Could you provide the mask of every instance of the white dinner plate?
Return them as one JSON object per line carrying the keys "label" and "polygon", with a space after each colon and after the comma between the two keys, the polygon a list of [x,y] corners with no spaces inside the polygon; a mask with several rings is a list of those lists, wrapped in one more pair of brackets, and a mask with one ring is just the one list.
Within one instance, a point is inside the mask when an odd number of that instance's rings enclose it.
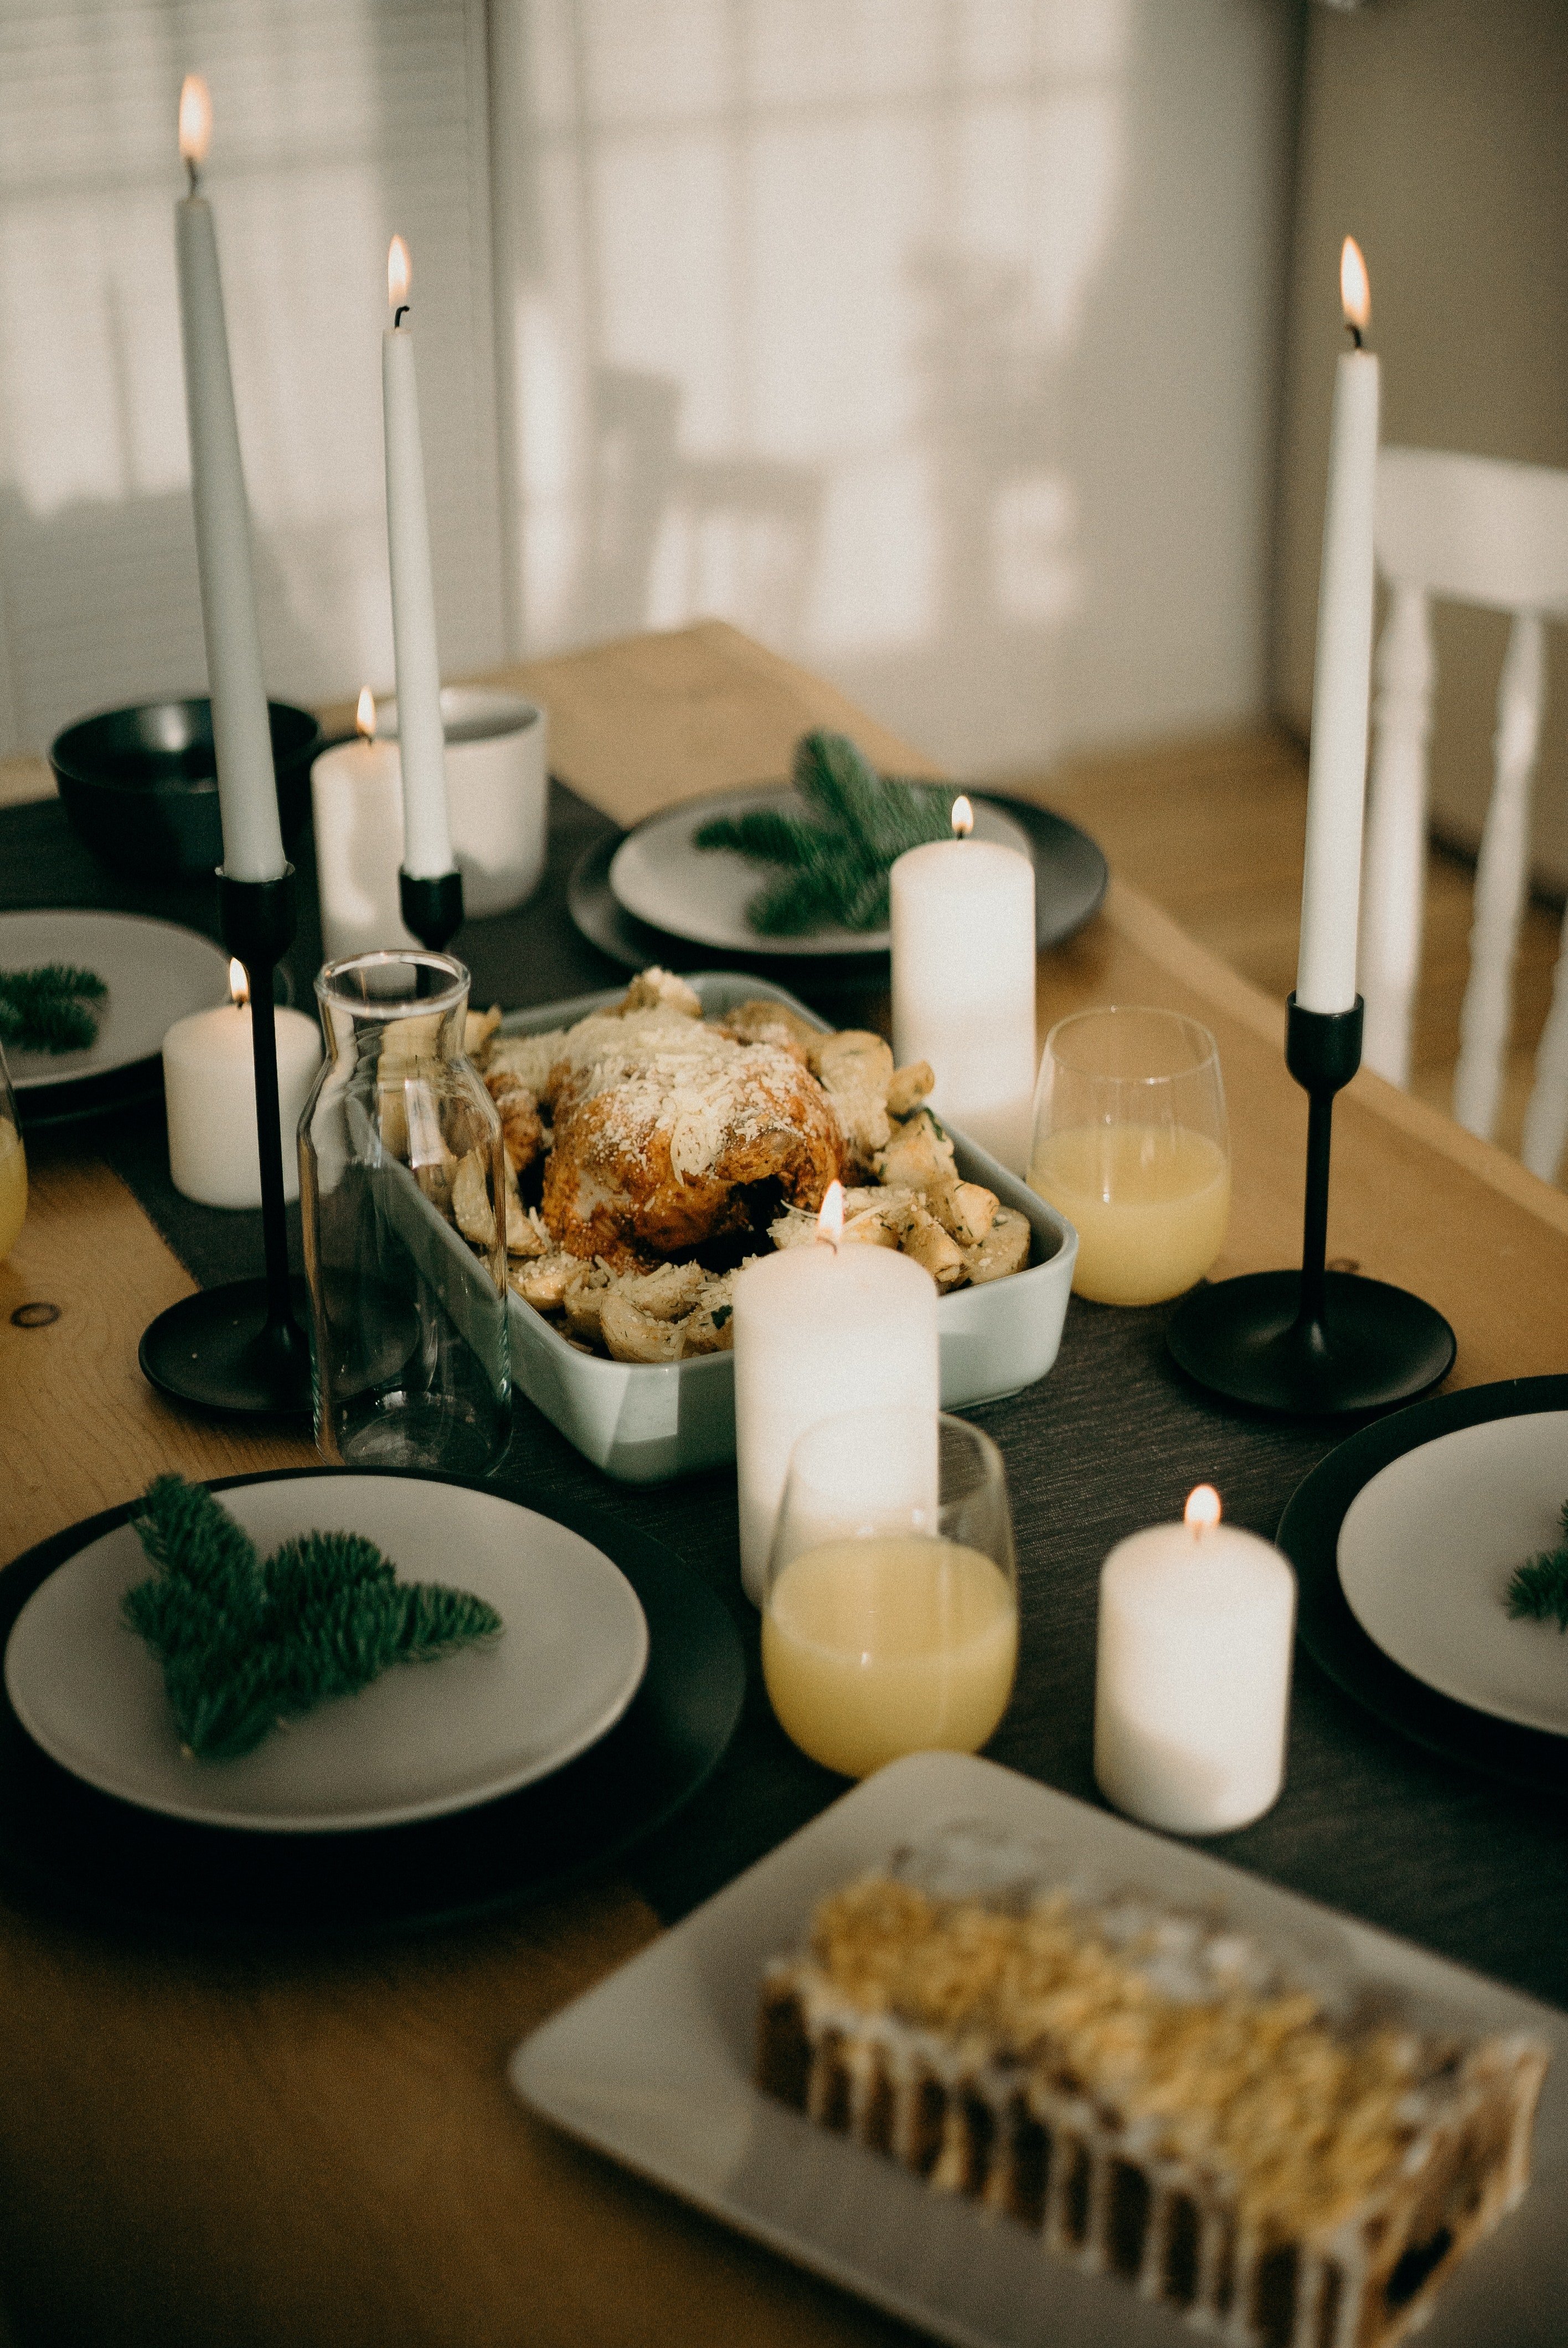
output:
{"label": "white dinner plate", "polygon": [[1456,1701],[1506,1720],[1568,1735],[1568,1639],[1553,1623],[1511,1620],[1504,1602],[1511,1577],[1532,1555],[1559,1544],[1561,1510],[1568,1496],[1568,1410],[1489,1420],[1446,1434],[1395,1458],[1362,1488],[1345,1515],[1337,1540],[1338,1572],[1347,1601],[1367,1634],[1401,1668]]}
{"label": "white dinner plate", "polygon": [[156,1659],[120,1618],[123,1593],[150,1570],[135,1531],[123,1525],[76,1553],[39,1587],[18,1615],[5,1654],[5,1688],[23,1727],[55,1761],[92,1786],[147,1809],[211,1825],[272,1832],[340,1831],[399,1824],[456,1811],[515,1790],[560,1767],[600,1737],[624,1712],[643,1675],[649,1644],[643,1611],[628,1581],[607,1556],[577,1533],[500,1495],[436,1480],[342,1474],[273,1478],[226,1490],[220,1499],[266,1556],[284,1539],[313,1529],[353,1529],[376,1541],[405,1580],[445,1581],[478,1594],[500,1612],[506,1630],[493,1643],[425,1663],[395,1666],[369,1687],[291,1722],[242,1758],[213,1763],[182,1756]]}
{"label": "white dinner plate", "polygon": [[9,1049],[6,1061],[17,1093],[39,1095],[88,1077],[107,1076],[158,1056],[167,1029],[180,1016],[230,1001],[228,955],[210,940],[179,925],[138,916],[92,911],[0,911],[0,971],[21,970],[57,962],[93,971],[106,983],[108,1000],[93,1007],[98,1022],[96,1041],[84,1050],[57,1055]]}
{"label": "white dinner plate", "polygon": [[947,2342],[995,2348],[1192,2348],[1193,2328],[1116,2279],[1089,2275],[1049,2254],[1032,2231],[930,2188],[891,2160],[815,2126],[752,2085],[758,1988],[768,1958],[799,1945],[817,1899],[910,1841],[971,1821],[1050,1845],[1063,1880],[1085,1877],[1143,1889],[1182,1906],[1220,1910],[1272,1945],[1428,2001],[1475,2031],[1528,2029],[1556,2050],[1538,2109],[1532,2187],[1520,2209],[1454,2270],[1420,2338],[1432,2348],[1557,2348],[1562,2337],[1562,2242],[1568,2225],[1568,2021],[1560,2013],[1401,1941],[980,1759],[927,1753],[887,1766],[528,2038],[513,2055],[509,2075],[520,2096],[556,2125],[746,2233]]}
{"label": "white dinner plate", "polygon": [[[771,868],[760,867],[733,850],[699,850],[694,844],[697,829],[718,816],[735,817],[755,810],[774,809],[804,816],[810,812],[798,794],[787,787],[771,786],[704,798],[651,817],[631,831],[618,848],[610,866],[610,885],[621,905],[641,922],[705,947],[815,958],[827,954],[886,953],[891,942],[887,929],[859,932],[830,925],[796,936],[763,936],[749,923],[745,907],[768,882]],[[975,837],[999,842],[1031,858],[1031,841],[1021,825],[981,797],[974,798]]]}

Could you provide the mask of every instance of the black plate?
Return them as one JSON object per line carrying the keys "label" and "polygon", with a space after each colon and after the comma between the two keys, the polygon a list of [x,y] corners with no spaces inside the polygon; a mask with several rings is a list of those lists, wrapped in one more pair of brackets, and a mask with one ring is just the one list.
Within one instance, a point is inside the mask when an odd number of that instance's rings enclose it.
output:
{"label": "black plate", "polygon": [[1549,1375],[1495,1383],[1418,1403],[1358,1432],[1332,1452],[1301,1484],[1286,1508],[1276,1539],[1299,1574],[1299,1635],[1311,1656],[1337,1685],[1381,1720],[1431,1751],[1519,1786],[1568,1795],[1568,1738],[1498,1719],[1439,1693],[1393,1662],[1361,1628],[1344,1596],[1337,1568],[1338,1532],[1350,1505],[1365,1486],[1394,1459],[1441,1436],[1483,1422],[1568,1408],[1568,1375]]}
{"label": "black plate", "polygon": [[[987,791],[982,797],[1008,813],[1030,837],[1036,876],[1037,944],[1041,950],[1062,942],[1084,925],[1101,907],[1110,878],[1103,853],[1090,837],[1064,818],[1033,803]],[[712,966],[714,949],[650,926],[625,911],[610,885],[610,866],[625,833],[613,833],[600,840],[579,860],[569,882],[569,908],[578,930],[594,945],[627,968],[639,970],[655,962],[680,972]],[[761,949],[729,954],[727,959],[797,992],[804,988],[820,994],[886,984],[891,959],[886,952],[817,956],[773,956]]]}
{"label": "black plate", "polygon": [[[27,1737],[7,1699],[0,1696],[0,1884],[123,1928],[205,1938],[322,1940],[435,1928],[522,1905],[611,1863],[665,1822],[701,1788],[726,1750],[740,1715],[746,1674],[739,1638],[720,1601],[663,1545],[615,1521],[553,1501],[541,1510],[594,1542],[625,1572],[646,1612],[650,1643],[647,1673],[626,1714],[597,1745],[553,1776],[491,1802],[435,1820],[340,1834],[272,1835],[170,1820],[96,1791],[54,1763]],[[36,1546],[0,1573],[0,1645],[32,1592],[68,1557],[128,1519],[129,1504],[102,1513]],[[281,1478],[251,1474],[211,1480],[215,1493]],[[314,1468],[283,1471],[288,1477],[417,1471]],[[498,1487],[451,1475],[428,1479],[494,1492]]]}

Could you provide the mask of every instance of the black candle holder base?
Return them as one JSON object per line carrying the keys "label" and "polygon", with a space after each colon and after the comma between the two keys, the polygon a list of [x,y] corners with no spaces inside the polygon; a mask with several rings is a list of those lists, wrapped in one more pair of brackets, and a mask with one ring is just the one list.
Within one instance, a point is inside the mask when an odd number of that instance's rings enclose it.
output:
{"label": "black candle holder base", "polygon": [[295,1318],[280,1322],[271,1314],[269,1281],[257,1278],[227,1283],[192,1295],[162,1313],[144,1330],[138,1351],[140,1366],[150,1384],[175,1400],[231,1416],[308,1417],[312,1409],[311,1368],[308,1345],[298,1324],[309,1316],[309,1292],[302,1279],[290,1281],[290,1303]]}
{"label": "black candle holder base", "polygon": [[1326,1269],[1333,1100],[1360,1066],[1363,1007],[1360,996],[1345,1011],[1322,1013],[1302,1009],[1293,994],[1288,1000],[1286,1059],[1291,1075],[1309,1096],[1301,1269],[1246,1275],[1196,1290],[1181,1304],[1166,1330],[1167,1349],[1186,1375],[1222,1398],[1285,1415],[1329,1416],[1385,1410],[1429,1389],[1446,1375],[1456,1356],[1455,1334],[1442,1315],[1413,1295],[1386,1282]]}
{"label": "black candle holder base", "polygon": [[1418,1396],[1445,1376],[1456,1356],[1455,1334],[1441,1314],[1409,1292],[1378,1281],[1341,1272],[1324,1272],[1321,1318],[1302,1316],[1302,1272],[1290,1270],[1245,1275],[1193,1291],[1167,1327],[1167,1347],[1178,1365],[1200,1385],[1228,1400],[1291,1416],[1330,1416],[1382,1410]]}
{"label": "black candle holder base", "polygon": [[245,968],[250,994],[264,1277],[225,1284],[193,1295],[159,1316],[141,1335],[138,1362],[149,1382],[174,1399],[225,1414],[249,1416],[308,1416],[312,1406],[309,1347],[299,1324],[310,1310],[307,1286],[290,1273],[277,1066],[273,990],[273,971],[295,933],[294,868],[272,880],[245,882],[218,874],[220,915],[225,944]]}

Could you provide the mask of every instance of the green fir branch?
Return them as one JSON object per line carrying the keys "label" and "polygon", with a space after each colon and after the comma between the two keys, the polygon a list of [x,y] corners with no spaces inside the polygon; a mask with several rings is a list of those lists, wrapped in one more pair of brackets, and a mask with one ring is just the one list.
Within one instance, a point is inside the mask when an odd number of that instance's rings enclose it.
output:
{"label": "green fir branch", "polygon": [[760,935],[798,935],[833,924],[859,933],[886,926],[888,919],[888,871],[893,860],[909,848],[949,836],[950,799],[946,788],[879,777],[850,738],[817,730],[802,737],[794,757],[793,781],[811,813],[807,819],[775,808],[711,819],[698,829],[693,839],[699,850],[728,850],[758,865],[775,867],[775,876],[747,903],[748,920]]}
{"label": "green fir branch", "polygon": [[16,1048],[58,1054],[89,1047],[97,1035],[97,1019],[88,1004],[103,1002],[108,991],[104,982],[91,971],[63,964],[51,964],[30,969],[0,973],[0,1042]]}
{"label": "green fir branch", "polygon": [[1560,1633],[1568,1632],[1568,1501],[1560,1513],[1563,1539],[1554,1550],[1540,1552],[1518,1568],[1510,1581],[1506,1601],[1511,1618],[1555,1622]]}
{"label": "green fir branch", "polygon": [[316,1531],[287,1540],[262,1564],[251,1540],[206,1488],[167,1474],[150,1485],[133,1522],[155,1573],[126,1593],[123,1616],[162,1663],[166,1689],[181,1742],[193,1755],[220,1760],[252,1750],[276,1724],[369,1685],[397,1663],[433,1661],[501,1633],[500,1615],[477,1596],[438,1583],[400,1583],[395,1567],[371,1540],[354,1533]]}

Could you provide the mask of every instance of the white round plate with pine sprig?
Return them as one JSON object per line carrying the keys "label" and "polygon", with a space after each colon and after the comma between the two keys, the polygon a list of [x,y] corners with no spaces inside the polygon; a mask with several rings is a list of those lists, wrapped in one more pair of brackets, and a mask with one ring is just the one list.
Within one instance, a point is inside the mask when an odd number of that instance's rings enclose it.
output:
{"label": "white round plate with pine sprig", "polygon": [[149,1575],[149,1560],[132,1524],[122,1525],[76,1552],[38,1587],[17,1617],[5,1655],[5,1691],[23,1727],[49,1757],[89,1785],[143,1808],[200,1824],[272,1833],[343,1832],[441,1817],[508,1794],[560,1768],[605,1735],[629,1705],[646,1670],[649,1637],[641,1605],[620,1568],[582,1536],[498,1493],[421,1477],[336,1473],[271,1478],[224,1489],[222,1503],[263,1555],[310,1531],[353,1531],[374,1542],[396,1566],[400,1581],[451,1583],[483,1599],[502,1616],[504,1632],[486,1645],[388,1670],[370,1686],[291,1719],[240,1759],[197,1760],[182,1751],[158,1660],[122,1618],[124,1594]]}

